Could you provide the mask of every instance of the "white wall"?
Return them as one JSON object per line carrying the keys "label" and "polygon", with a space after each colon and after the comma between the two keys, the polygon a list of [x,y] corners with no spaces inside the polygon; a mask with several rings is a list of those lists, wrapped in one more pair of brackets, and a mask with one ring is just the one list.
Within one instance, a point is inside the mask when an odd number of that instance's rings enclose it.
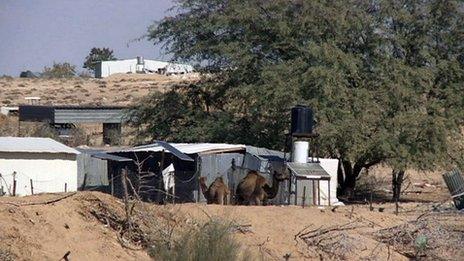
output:
{"label": "white wall", "polygon": [[[103,61],[97,65],[102,70],[96,70],[96,74],[95,77],[99,77],[104,78],[116,73],[127,73],[129,72],[136,73],[137,69],[137,59],[128,59],[124,60],[108,61]],[[187,64],[183,64],[171,63],[162,61],[150,60],[145,59],[143,68],[157,73],[159,69],[166,69],[166,73],[170,74],[174,74],[187,73],[193,72],[193,67]]]}
{"label": "white wall", "polygon": [[[320,164],[323,169],[331,176],[330,185],[330,199],[331,197],[330,203],[333,204],[338,202],[338,198],[336,197],[337,193],[338,179],[338,166],[339,160],[337,159],[320,158]],[[327,181],[321,181],[320,184],[321,200],[321,204],[324,205],[328,205],[328,190]]]}
{"label": "white wall", "polygon": [[[341,204],[336,196],[337,189],[338,183],[338,159],[319,158],[321,167],[331,176],[330,183],[330,201],[331,205],[336,204]],[[297,201],[297,205],[301,205],[302,201],[304,188],[306,187],[306,197],[305,204],[309,205],[313,204],[313,195],[317,196],[318,194],[316,189],[315,194],[313,194],[313,186],[312,181],[303,179],[298,181]],[[320,205],[328,205],[328,181],[324,180],[319,181],[320,195]],[[289,203],[294,204],[294,196]],[[307,161],[311,161],[310,157]]]}
{"label": "white wall", "polygon": [[13,172],[16,172],[16,180],[17,182],[16,195],[22,196],[31,194],[30,179],[33,179],[34,194],[46,192],[64,192],[65,184],[67,182],[67,191],[77,191],[77,163],[75,155],[65,154],[37,153],[0,153],[0,172],[3,178],[0,178],[0,186],[4,186],[4,191],[8,194],[8,188],[12,193],[13,185]]}
{"label": "white wall", "polygon": [[102,61],[101,64],[101,77],[107,77],[112,74],[119,73],[126,73],[130,72],[135,73],[136,71],[137,59],[128,59],[128,60],[106,61]]}

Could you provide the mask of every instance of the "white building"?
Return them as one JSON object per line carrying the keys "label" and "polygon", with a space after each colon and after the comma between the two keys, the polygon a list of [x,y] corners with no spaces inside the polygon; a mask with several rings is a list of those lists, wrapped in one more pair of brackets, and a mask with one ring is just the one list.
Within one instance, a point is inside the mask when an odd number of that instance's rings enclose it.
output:
{"label": "white building", "polygon": [[22,196],[40,193],[48,193],[70,191],[77,191],[77,163],[76,156],[80,153],[76,150],[49,138],[34,138],[28,137],[24,138],[12,137],[0,137],[0,191],[2,190],[5,195],[13,195],[14,180],[16,183],[16,195]]}
{"label": "white building", "polygon": [[120,73],[149,73],[176,74],[183,74],[193,72],[194,68],[190,65],[186,64],[173,63],[161,61],[151,60],[145,60],[141,57],[137,57],[136,59],[130,59],[110,61],[104,61],[98,62],[95,71],[95,78],[102,78],[107,77],[113,74]]}

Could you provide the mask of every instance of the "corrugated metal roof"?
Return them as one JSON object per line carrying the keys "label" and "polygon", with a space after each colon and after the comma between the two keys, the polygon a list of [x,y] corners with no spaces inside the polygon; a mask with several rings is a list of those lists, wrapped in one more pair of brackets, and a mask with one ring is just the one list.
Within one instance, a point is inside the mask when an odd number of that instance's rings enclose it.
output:
{"label": "corrugated metal roof", "polygon": [[54,140],[50,138],[23,137],[0,137],[0,152],[15,152],[38,153],[57,153],[76,154],[80,154],[80,152],[76,150]]}
{"label": "corrugated metal roof", "polygon": [[289,155],[290,154],[285,155],[285,153],[280,151],[272,150],[265,148],[250,146],[246,146],[246,152],[259,158],[262,160],[279,161],[284,161],[286,155],[287,159]]}
{"label": "corrugated metal roof", "polygon": [[292,162],[288,162],[286,163],[289,168],[296,176],[311,179],[309,178],[318,179],[329,179],[331,178],[330,174],[325,171],[319,163],[302,163]]}
{"label": "corrugated metal roof", "polygon": [[[201,154],[216,153],[238,151],[242,151],[246,150],[246,145],[238,145],[218,143],[168,143],[173,147],[183,153],[188,154]],[[119,151],[114,151],[117,152],[159,152],[167,149],[163,147],[155,143],[156,144],[145,145],[123,150]]]}

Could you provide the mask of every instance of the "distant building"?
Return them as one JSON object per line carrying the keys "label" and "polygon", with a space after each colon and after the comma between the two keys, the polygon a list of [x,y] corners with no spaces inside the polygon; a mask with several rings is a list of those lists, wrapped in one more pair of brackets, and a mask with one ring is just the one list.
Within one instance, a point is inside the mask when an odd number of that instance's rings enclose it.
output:
{"label": "distant building", "polygon": [[157,73],[170,75],[171,74],[184,74],[189,73],[194,71],[194,69],[191,65],[152,60],[146,60],[142,57],[138,57],[135,59],[131,59],[111,61],[102,61],[97,63],[95,70],[95,78],[104,78],[117,73]]}
{"label": "distant building", "polygon": [[42,193],[48,193],[70,191],[77,191],[77,157],[78,151],[54,140],[49,138],[15,137],[0,137],[0,193],[7,195],[14,195],[21,196]]}

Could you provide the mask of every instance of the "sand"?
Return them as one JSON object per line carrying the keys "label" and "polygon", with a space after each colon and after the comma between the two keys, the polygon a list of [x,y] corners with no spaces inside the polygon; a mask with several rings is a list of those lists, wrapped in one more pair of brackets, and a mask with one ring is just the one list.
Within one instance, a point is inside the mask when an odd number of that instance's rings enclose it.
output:
{"label": "sand", "polygon": [[[432,203],[402,203],[400,215],[394,215],[394,204],[373,204],[374,211],[370,211],[369,206],[360,204],[334,208],[327,207],[323,208],[311,207],[302,208],[298,206],[224,206],[188,203],[164,206],[149,205],[157,211],[173,211],[191,219],[218,218],[249,226],[251,232],[234,234],[244,247],[266,260],[282,260],[285,255],[294,260],[319,259],[319,253],[308,247],[302,240],[294,236],[304,229],[308,230],[350,223],[356,224],[359,228],[345,231],[351,250],[346,253],[346,258],[351,259],[372,258],[385,261],[389,255],[391,260],[407,260],[406,257],[390,249],[384,244],[377,241],[374,236],[376,231],[398,225],[416,218],[430,208]],[[102,204],[123,214],[123,202],[109,195],[97,192],[79,192],[63,200],[47,205],[17,206],[9,203],[20,204],[41,202],[61,197],[65,194],[47,194],[16,198],[0,197],[0,249],[14,254],[21,260],[58,260],[69,250],[71,260],[146,260],[150,259],[145,251],[136,251],[122,247],[117,238],[117,231],[100,221],[91,214],[92,210]],[[461,214],[457,222],[464,226],[464,218]],[[383,212],[378,211],[379,207],[385,208]]]}

